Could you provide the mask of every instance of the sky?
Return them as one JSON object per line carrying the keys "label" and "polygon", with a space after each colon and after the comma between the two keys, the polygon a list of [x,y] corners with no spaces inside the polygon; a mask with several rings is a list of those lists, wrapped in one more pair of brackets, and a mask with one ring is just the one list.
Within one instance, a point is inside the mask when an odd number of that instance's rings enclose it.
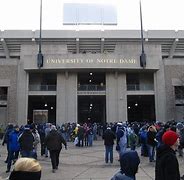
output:
{"label": "sky", "polygon": [[[42,0],[43,6],[43,11],[42,29],[54,29],[58,30],[67,29],[76,29],[76,27],[62,26],[63,18],[63,3],[76,2],[85,3],[89,2],[98,3],[105,3],[112,4],[117,6],[117,14],[118,26],[114,27],[107,27],[107,29],[113,28],[116,29],[136,29],[134,30],[140,29],[140,25],[139,4],[140,0]],[[183,9],[184,7],[184,0],[142,0],[143,26],[145,30],[184,30],[184,19],[183,21],[184,13]],[[40,0],[0,0],[0,4],[1,8],[0,13],[0,30],[39,30],[39,18],[40,4]],[[93,28],[97,29],[102,27],[83,27],[79,27],[80,28],[88,29]]]}

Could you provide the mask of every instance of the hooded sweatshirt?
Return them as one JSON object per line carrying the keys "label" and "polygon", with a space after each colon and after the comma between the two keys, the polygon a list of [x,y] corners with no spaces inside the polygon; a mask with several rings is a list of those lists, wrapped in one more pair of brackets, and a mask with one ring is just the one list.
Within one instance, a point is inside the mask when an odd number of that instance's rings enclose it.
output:
{"label": "hooded sweatshirt", "polygon": [[135,176],[136,172],[137,174],[139,163],[140,165],[140,160],[137,152],[135,151],[126,151],[126,152],[120,155],[120,162],[121,170],[113,176],[111,180],[134,180],[136,179]]}

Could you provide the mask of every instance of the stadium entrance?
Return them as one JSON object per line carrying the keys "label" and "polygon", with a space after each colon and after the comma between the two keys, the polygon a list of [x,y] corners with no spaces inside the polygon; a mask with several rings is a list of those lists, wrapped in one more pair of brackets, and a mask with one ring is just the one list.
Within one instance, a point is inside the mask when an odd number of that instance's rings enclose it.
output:
{"label": "stadium entrance", "polygon": [[136,122],[134,121],[141,122],[150,122],[155,121],[155,104],[154,95],[128,95],[127,98],[127,102],[128,120],[130,122]]}
{"label": "stadium entrance", "polygon": [[96,122],[98,123],[102,123],[106,122],[106,101],[105,96],[99,96],[91,95],[89,96],[78,96],[78,123],[82,124],[85,123],[92,123]]}
{"label": "stadium entrance", "polygon": [[33,122],[40,124],[40,123],[44,123],[49,122],[55,124],[56,122],[56,96],[29,96],[28,101],[28,118],[30,125]]}

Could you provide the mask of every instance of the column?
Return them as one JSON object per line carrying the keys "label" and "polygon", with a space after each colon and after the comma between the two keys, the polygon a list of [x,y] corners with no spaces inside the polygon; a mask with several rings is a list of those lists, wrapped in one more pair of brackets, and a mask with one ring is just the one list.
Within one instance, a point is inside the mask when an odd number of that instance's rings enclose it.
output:
{"label": "column", "polygon": [[165,85],[165,81],[164,70],[163,63],[160,59],[160,69],[156,72],[154,74],[154,82],[155,98],[155,106],[156,116],[156,120],[160,121],[165,122],[167,121],[166,116],[166,102]]}
{"label": "column", "polygon": [[57,73],[57,91],[56,95],[57,93],[56,102],[56,124],[60,125],[65,122],[66,122],[66,103],[65,105],[66,97],[66,89],[65,91],[66,86],[66,82],[65,73]]}
{"label": "column", "polygon": [[117,97],[118,103],[118,120],[122,122],[127,121],[127,94],[126,79],[126,74],[122,73],[118,75],[118,99]]}
{"label": "column", "polygon": [[56,116],[56,123],[59,125],[63,124],[61,123],[72,122],[77,122],[77,75],[74,73],[62,72],[64,73],[58,73],[57,76],[57,100],[56,105],[57,103]]}
{"label": "column", "polygon": [[23,64],[21,61],[18,66],[18,70],[17,87],[17,119],[18,125],[25,125],[27,122],[28,104],[28,88],[29,76],[27,72],[25,70],[24,72]]}
{"label": "column", "polygon": [[106,73],[106,112],[107,122],[115,122],[119,121],[118,116],[118,108],[117,91],[117,74],[116,77],[114,73]]}

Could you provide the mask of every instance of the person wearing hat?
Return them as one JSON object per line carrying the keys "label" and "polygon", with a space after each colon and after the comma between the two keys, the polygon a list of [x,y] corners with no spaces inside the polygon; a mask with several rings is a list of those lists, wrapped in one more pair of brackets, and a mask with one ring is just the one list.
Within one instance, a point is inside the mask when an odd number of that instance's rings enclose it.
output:
{"label": "person wearing hat", "polygon": [[171,130],[168,130],[163,134],[162,139],[163,144],[157,148],[156,166],[155,169],[155,180],[180,180],[180,176],[178,160],[177,160],[175,152],[177,150],[179,143],[179,137],[177,133]]}

